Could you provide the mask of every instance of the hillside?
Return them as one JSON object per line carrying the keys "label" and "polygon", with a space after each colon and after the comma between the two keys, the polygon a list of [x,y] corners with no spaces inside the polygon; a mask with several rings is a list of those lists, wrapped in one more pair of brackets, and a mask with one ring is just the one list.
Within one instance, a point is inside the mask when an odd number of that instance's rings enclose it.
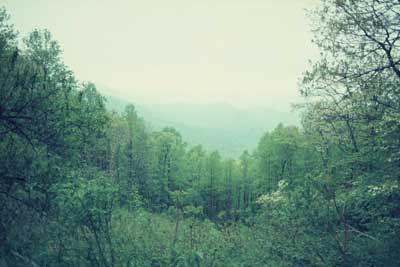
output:
{"label": "hillside", "polygon": [[[155,129],[159,129],[167,126],[171,126],[177,129],[182,135],[183,139],[191,145],[202,144],[207,150],[219,150],[222,155],[228,157],[237,157],[245,150],[253,150],[256,146],[262,135],[266,131],[271,131],[280,123],[287,125],[299,125],[298,115],[296,113],[282,112],[271,109],[261,108],[241,109],[229,104],[223,103],[214,103],[209,105],[201,104],[187,104],[183,103],[169,104],[137,104],[133,103],[138,111],[139,115],[145,119]],[[126,105],[131,102],[112,96],[106,96],[107,109],[119,112],[123,112]]]}

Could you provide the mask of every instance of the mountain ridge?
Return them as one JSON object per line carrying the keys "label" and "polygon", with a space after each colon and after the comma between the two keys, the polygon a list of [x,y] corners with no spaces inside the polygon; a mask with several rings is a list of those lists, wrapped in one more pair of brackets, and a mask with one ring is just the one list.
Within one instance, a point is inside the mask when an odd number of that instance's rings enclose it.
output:
{"label": "mountain ridge", "polygon": [[107,108],[120,113],[124,111],[125,106],[129,104],[133,104],[138,112],[139,116],[144,118],[151,128],[157,130],[168,126],[176,128],[182,135],[183,140],[190,145],[197,145],[201,144],[206,150],[219,150],[224,157],[238,157],[245,150],[251,151],[256,148],[258,142],[264,133],[273,129],[280,123],[294,125],[299,125],[299,120],[294,113],[278,111],[270,109],[256,108],[245,109],[236,107],[228,103],[194,104],[185,103],[163,104],[140,104],[109,95],[105,95]]}

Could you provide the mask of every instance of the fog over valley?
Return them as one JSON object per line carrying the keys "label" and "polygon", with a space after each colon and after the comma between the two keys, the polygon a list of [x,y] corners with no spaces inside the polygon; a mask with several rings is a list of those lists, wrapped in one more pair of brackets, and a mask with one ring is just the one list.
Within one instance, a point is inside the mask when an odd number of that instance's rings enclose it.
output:
{"label": "fog over valley", "polygon": [[49,0],[0,0],[0,267],[331,267],[400,267],[400,0]]}

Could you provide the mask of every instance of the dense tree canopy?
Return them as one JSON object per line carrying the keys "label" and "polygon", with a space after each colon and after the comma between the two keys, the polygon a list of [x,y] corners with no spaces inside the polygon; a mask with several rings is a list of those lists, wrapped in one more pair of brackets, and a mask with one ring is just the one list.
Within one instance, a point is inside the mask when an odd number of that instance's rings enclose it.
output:
{"label": "dense tree canopy", "polygon": [[273,131],[265,133],[254,151],[244,151],[238,159],[224,159],[218,151],[205,151],[201,145],[190,147],[176,129],[151,130],[132,105],[128,105],[123,113],[107,110],[104,99],[91,82],[80,82],[62,61],[60,46],[47,30],[34,30],[19,46],[16,31],[8,21],[9,16],[3,7],[0,14],[0,266],[83,266],[99,267],[138,266],[207,266],[211,267],[234,266],[400,266],[400,57],[398,41],[400,37],[400,2],[386,0],[324,0],[309,14],[314,23],[315,42],[321,50],[321,57],[304,75],[300,88],[305,100],[299,107],[303,115],[302,127],[278,125]]}

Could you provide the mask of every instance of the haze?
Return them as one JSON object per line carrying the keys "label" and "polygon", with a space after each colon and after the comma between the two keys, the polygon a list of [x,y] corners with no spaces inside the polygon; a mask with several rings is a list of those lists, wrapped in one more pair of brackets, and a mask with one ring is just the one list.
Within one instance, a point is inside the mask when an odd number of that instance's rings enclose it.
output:
{"label": "haze", "polygon": [[316,49],[312,43],[309,22],[303,9],[312,7],[314,1],[308,0],[263,1],[253,0],[185,1],[181,0],[159,1],[97,1],[11,0],[2,2],[12,15],[12,21],[23,36],[34,28],[48,28],[61,45],[64,52],[64,60],[80,80],[89,80],[95,82],[104,93],[138,103],[228,103],[241,107],[264,107],[286,110],[290,110],[290,104],[299,100],[297,83],[302,73],[308,66],[308,60],[316,57]]}

